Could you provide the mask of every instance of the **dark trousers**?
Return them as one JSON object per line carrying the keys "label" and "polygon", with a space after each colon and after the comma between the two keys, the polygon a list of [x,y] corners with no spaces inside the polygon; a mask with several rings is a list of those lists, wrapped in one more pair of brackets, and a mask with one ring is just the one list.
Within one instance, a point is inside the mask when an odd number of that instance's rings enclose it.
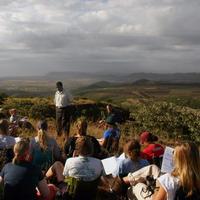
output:
{"label": "dark trousers", "polygon": [[56,127],[58,136],[61,136],[63,131],[66,135],[67,136],[69,136],[70,126],[70,107],[66,107],[64,108],[56,108]]}

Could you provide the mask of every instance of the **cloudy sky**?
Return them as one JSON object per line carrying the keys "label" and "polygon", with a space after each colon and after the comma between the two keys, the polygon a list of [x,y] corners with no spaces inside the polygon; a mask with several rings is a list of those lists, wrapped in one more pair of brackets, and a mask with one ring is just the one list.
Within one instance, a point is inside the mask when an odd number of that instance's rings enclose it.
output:
{"label": "cloudy sky", "polygon": [[27,75],[42,75],[50,71],[97,71],[104,72],[108,71],[127,72],[200,72],[200,4],[200,0],[0,0],[0,76]]}

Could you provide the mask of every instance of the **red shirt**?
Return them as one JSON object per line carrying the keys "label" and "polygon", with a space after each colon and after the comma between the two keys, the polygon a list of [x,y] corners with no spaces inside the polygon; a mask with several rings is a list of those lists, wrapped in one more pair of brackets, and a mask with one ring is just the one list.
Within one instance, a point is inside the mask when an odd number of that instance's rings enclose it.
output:
{"label": "red shirt", "polygon": [[155,157],[159,157],[163,155],[164,153],[164,148],[159,144],[150,144],[145,148],[143,149],[141,157],[142,156],[144,159],[151,160]]}

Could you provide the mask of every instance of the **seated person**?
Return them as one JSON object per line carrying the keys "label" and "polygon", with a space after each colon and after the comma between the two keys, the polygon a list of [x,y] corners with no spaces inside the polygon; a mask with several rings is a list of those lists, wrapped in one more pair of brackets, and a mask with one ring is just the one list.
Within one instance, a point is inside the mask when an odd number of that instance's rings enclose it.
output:
{"label": "seated person", "polygon": [[119,174],[120,176],[124,176],[128,175],[128,173],[136,171],[148,165],[149,165],[148,161],[144,159],[141,158],[140,155],[141,152],[140,151],[141,147],[138,140],[132,139],[134,140],[131,140],[127,143],[126,143],[124,147],[124,151],[126,158],[122,160],[121,161],[119,164]]}
{"label": "seated person", "polygon": [[144,147],[144,148],[142,152],[142,156],[143,158],[148,160],[150,164],[157,164],[160,168],[161,163],[155,159],[162,159],[162,157],[164,153],[164,147],[162,145],[155,143],[158,139],[158,137],[149,132],[145,131],[147,132],[143,132],[140,136],[140,142]]}
{"label": "seated person", "polygon": [[101,176],[104,172],[103,166],[101,160],[98,159],[90,156],[93,154],[93,146],[91,142],[86,136],[80,136],[76,141],[76,145],[75,149],[74,154],[75,157],[69,158],[66,161],[64,168],[63,175],[66,177],[72,177],[80,179],[84,181],[91,181],[95,180]]}
{"label": "seated person", "polygon": [[[156,191],[157,189],[156,180],[160,175],[160,168],[159,168],[155,165],[149,165],[147,166],[142,168],[132,173],[129,173],[128,176],[124,177],[123,178],[124,183],[125,183],[130,186],[127,191],[127,196],[129,200],[136,200],[134,199],[143,200],[153,200],[152,196]],[[157,200],[161,200],[159,199],[154,199]]]}
{"label": "seated person", "polygon": [[17,114],[17,110],[15,109],[11,109],[9,110],[10,116],[10,120],[9,118],[10,123],[13,123],[18,124],[19,120],[20,122],[21,117],[18,115]]}
{"label": "seated person", "polygon": [[106,122],[108,120],[111,118],[112,118],[113,123],[117,123],[121,121],[117,115],[117,114],[114,110],[112,105],[110,104],[109,103],[106,107],[107,114],[105,118],[105,119],[100,120],[99,122],[100,126],[103,126]]}
{"label": "seated person", "polygon": [[26,140],[22,140],[15,144],[14,149],[14,153],[15,155],[12,162],[6,164],[2,170],[0,174],[0,182],[3,182],[4,186],[4,199],[15,200],[15,199],[24,200],[33,200],[37,199],[37,195],[35,194],[37,193],[36,186],[40,194],[39,195],[41,200],[44,199],[53,200],[55,196],[55,188],[49,187],[48,186],[46,182],[40,169],[29,162],[30,155],[29,152],[29,142]]}
{"label": "seated person", "polygon": [[[200,161],[199,157],[200,153],[199,150],[199,146],[192,142],[187,142],[180,145],[176,146],[173,155],[174,167],[171,173],[167,173],[159,177],[160,174],[159,169],[156,165],[151,165],[143,168],[133,173],[129,173],[128,176],[123,178],[124,182],[131,185],[127,194],[129,200],[136,198],[138,199],[157,200],[180,200],[187,199],[194,200],[192,199],[199,200],[200,198]],[[150,195],[145,191],[149,190],[145,179],[148,175],[153,175],[154,179],[157,179],[158,191],[154,190]]]}
{"label": "seated person", "polygon": [[7,149],[9,148],[13,148],[14,144],[18,141],[21,139],[18,137],[9,136],[8,134],[9,134],[8,130],[9,128],[9,124],[7,120],[6,119],[2,119],[1,121],[0,119],[0,149],[7,148]]}
{"label": "seated person", "polygon": [[22,117],[17,114],[17,110],[15,109],[10,109],[9,112],[11,116],[10,115],[9,123],[10,121],[9,128],[9,132],[11,135],[15,135],[17,134],[17,130],[20,126],[20,128],[25,128],[33,131],[34,129],[34,128],[30,122],[29,122],[27,117]]}
{"label": "seated person", "polygon": [[101,150],[101,148],[98,142],[95,137],[91,136],[87,134],[87,127],[88,125],[86,120],[82,118],[81,118],[77,120],[76,125],[76,134],[68,139],[64,146],[64,150],[66,155],[68,158],[73,156],[73,153],[75,149],[75,145],[76,141],[79,137],[84,136],[88,137],[88,139],[90,139],[92,143],[94,151],[92,156],[98,158]]}
{"label": "seated person", "polygon": [[0,119],[0,171],[6,163],[11,162],[13,157],[14,157],[13,148],[13,147],[17,141],[20,141],[20,138],[18,137],[9,136],[8,133],[9,124],[7,120],[6,119],[2,119],[1,121]]}
{"label": "seated person", "polygon": [[37,165],[41,167],[42,170],[46,171],[55,161],[59,161],[61,158],[61,152],[59,147],[57,143],[54,138],[50,137],[47,132],[48,130],[48,125],[46,120],[40,120],[37,125],[37,131],[38,129],[37,136],[31,139],[30,144],[30,149],[32,157],[32,163]]}
{"label": "seated person", "polygon": [[106,129],[103,135],[103,138],[99,139],[98,140],[101,146],[108,150],[108,152],[117,152],[118,148],[119,141],[120,137],[120,131],[117,126],[114,122],[112,117],[106,120]]}

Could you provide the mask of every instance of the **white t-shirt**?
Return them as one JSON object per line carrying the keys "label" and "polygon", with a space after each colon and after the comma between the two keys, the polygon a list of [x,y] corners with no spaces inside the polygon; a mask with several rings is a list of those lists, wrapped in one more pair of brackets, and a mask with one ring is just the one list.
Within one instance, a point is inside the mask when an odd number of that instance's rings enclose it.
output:
{"label": "white t-shirt", "polygon": [[179,185],[179,180],[178,178],[171,175],[172,174],[166,173],[168,174],[165,174],[159,177],[158,180],[161,185],[165,190],[167,194],[167,200],[173,200],[175,197],[176,190],[178,189]]}
{"label": "white t-shirt", "polygon": [[92,181],[96,179],[102,175],[104,171],[103,170],[103,166],[101,160],[91,157],[87,157],[80,156],[76,157],[68,158],[66,161],[63,173],[64,176],[69,176],[77,178],[79,178],[84,181]]}

